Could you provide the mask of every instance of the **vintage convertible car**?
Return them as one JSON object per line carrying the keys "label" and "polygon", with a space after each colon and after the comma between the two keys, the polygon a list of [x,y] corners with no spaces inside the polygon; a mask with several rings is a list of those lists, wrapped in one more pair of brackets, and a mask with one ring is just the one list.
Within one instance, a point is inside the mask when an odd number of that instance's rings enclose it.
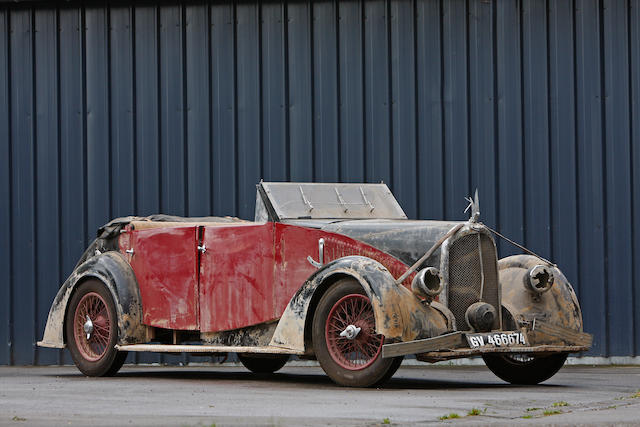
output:
{"label": "vintage convertible car", "polygon": [[537,383],[552,377],[562,366],[568,354],[589,349],[592,336],[583,332],[581,311],[573,289],[556,266],[534,255],[517,255],[498,260],[493,233],[478,220],[477,196],[468,222],[423,221],[409,220],[385,184],[262,183],[258,183],[254,222],[225,217],[187,218],[158,215],[115,219],[99,229],[97,238],[87,249],[53,301],[41,346],[69,349],[76,366],[87,376],[115,375],[129,351],[214,354],[235,353],[249,370],[266,374],[280,369],[292,355],[318,360],[325,372],[338,384],[361,387],[380,384],[392,376],[405,355],[414,355],[420,361],[432,362],[480,355],[497,376],[511,383]]}

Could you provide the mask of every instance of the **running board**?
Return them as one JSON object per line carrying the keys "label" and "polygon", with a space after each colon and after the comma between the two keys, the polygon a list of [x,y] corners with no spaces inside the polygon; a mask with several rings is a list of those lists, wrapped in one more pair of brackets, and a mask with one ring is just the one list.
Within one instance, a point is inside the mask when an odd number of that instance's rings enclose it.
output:
{"label": "running board", "polygon": [[301,355],[305,352],[272,346],[231,346],[209,345],[182,345],[148,344],[135,344],[131,345],[116,345],[116,349],[120,351],[143,352],[178,353],[247,353],[270,354],[282,354]]}

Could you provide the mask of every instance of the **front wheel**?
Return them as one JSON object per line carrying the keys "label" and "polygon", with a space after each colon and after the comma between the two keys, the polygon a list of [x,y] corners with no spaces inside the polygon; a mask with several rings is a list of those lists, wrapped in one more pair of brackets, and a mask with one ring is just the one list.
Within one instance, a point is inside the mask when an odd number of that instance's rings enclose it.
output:
{"label": "front wheel", "polygon": [[554,354],[546,356],[537,356],[526,354],[486,354],[483,358],[488,368],[497,376],[503,380],[512,384],[533,385],[540,383],[550,378],[560,370],[567,358],[567,354]]}
{"label": "front wheel", "polygon": [[65,328],[67,344],[73,360],[80,371],[87,376],[112,376],[122,367],[128,353],[117,351],[116,346],[118,339],[118,324],[116,307],[111,293],[103,283],[97,280],[89,280],[78,285],[72,296],[66,313]]}
{"label": "front wheel", "polygon": [[360,387],[367,387],[381,383],[389,379],[398,368],[402,358],[381,358],[384,336],[376,334],[373,308],[370,301],[357,281],[350,279],[342,279],[334,284],[321,298],[314,314],[312,332],[314,350],[321,367],[333,381],[343,386]]}

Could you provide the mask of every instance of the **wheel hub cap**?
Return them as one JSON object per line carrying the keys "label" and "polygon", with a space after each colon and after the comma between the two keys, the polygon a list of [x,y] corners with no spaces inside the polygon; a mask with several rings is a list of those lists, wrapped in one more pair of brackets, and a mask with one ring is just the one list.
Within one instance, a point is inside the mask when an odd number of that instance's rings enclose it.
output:
{"label": "wheel hub cap", "polygon": [[86,317],[87,321],[84,323],[83,328],[86,335],[87,340],[89,340],[93,331],[94,328],[93,323],[90,318],[88,314]]}
{"label": "wheel hub cap", "polygon": [[339,334],[340,336],[348,339],[351,340],[355,339],[362,329],[352,324],[350,324]]}

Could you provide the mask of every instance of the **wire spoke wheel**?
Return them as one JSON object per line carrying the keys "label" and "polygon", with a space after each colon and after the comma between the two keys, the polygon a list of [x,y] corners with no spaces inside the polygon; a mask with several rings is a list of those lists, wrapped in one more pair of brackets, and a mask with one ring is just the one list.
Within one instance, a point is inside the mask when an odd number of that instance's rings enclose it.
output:
{"label": "wire spoke wheel", "polygon": [[90,292],[83,296],[76,307],[74,319],[74,334],[78,349],[83,357],[87,360],[92,361],[96,361],[100,359],[105,355],[108,345],[111,340],[111,325],[113,321],[110,314],[105,301],[100,295],[94,292]]}
{"label": "wire spoke wheel", "polygon": [[351,278],[345,278],[337,281],[322,295],[314,312],[312,327],[312,339],[314,353],[325,373],[335,382],[340,385],[354,387],[368,387],[386,382],[397,371],[403,357],[389,358],[382,358],[382,349],[386,337],[377,333],[373,306],[359,282]]}
{"label": "wire spoke wheel", "polygon": [[[370,301],[366,296],[359,294],[349,294],[340,299],[332,308],[326,321],[325,336],[330,354],[337,364],[346,369],[353,370],[361,370],[371,365],[376,359],[381,351],[383,343],[383,336],[375,333],[375,325],[373,311]],[[360,330],[354,338],[339,335],[351,325]]]}
{"label": "wire spoke wheel", "polygon": [[73,361],[81,372],[89,376],[107,376],[114,375],[120,368],[126,359],[127,353],[118,351],[116,347],[118,340],[118,326],[116,305],[112,293],[101,281],[90,279],[78,285],[71,296],[65,319],[65,336]]}

